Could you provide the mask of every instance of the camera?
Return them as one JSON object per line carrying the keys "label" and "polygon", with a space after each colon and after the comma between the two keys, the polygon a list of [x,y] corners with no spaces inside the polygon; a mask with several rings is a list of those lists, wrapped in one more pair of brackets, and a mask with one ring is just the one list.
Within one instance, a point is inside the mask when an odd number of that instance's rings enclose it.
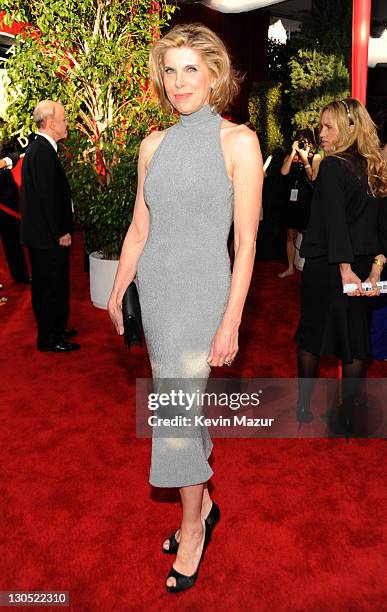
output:
{"label": "camera", "polygon": [[301,150],[304,150],[306,148],[307,142],[304,140],[300,140],[298,144],[298,148]]}

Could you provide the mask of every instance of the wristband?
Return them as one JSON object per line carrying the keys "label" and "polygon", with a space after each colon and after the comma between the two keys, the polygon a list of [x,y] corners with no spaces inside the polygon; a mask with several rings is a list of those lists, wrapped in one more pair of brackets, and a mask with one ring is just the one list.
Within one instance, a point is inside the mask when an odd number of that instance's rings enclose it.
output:
{"label": "wristband", "polygon": [[376,256],[373,260],[373,263],[382,268],[384,268],[386,262],[381,259],[377,257]]}

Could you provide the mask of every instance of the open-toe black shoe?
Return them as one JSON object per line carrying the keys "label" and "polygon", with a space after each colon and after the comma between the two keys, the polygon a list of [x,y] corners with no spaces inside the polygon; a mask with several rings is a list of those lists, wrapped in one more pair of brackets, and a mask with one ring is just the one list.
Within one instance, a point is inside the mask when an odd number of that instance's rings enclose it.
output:
{"label": "open-toe black shoe", "polygon": [[176,539],[175,534],[176,532],[170,536],[167,540],[169,542],[169,546],[167,550],[162,545],[162,549],[164,553],[169,554],[176,554],[178,549],[179,543]]}
{"label": "open-toe black shoe", "polygon": [[200,565],[203,559],[205,551],[209,543],[210,539],[210,529],[204,520],[204,527],[205,531],[203,549],[196,572],[192,576],[187,576],[178,572],[172,565],[172,567],[167,577],[167,580],[171,577],[175,578],[176,583],[175,586],[166,586],[167,592],[171,593],[175,593],[183,591],[188,589],[194,586],[198,576]]}
{"label": "open-toe black shoe", "polygon": [[[209,529],[209,537],[211,537],[212,532],[215,526],[220,520],[220,510],[217,504],[212,500],[212,506],[210,511],[205,520],[206,525]],[[162,548],[163,552],[167,554],[176,554],[179,546],[179,542],[177,541],[175,536],[176,532],[175,532],[168,538],[169,544],[169,548],[165,549],[163,545]]]}

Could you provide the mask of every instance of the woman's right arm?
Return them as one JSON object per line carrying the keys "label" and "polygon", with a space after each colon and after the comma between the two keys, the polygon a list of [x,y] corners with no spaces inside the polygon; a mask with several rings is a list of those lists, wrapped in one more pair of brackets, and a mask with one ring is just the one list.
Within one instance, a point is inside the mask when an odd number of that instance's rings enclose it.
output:
{"label": "woman's right arm", "polygon": [[298,143],[298,141],[294,141],[292,145],[292,149],[290,154],[285,157],[280,171],[283,176],[287,176],[289,174],[292,163],[294,158],[297,151]]}
{"label": "woman's right arm", "polygon": [[326,252],[329,264],[338,264],[343,286],[347,284],[354,284],[358,287],[355,292],[348,293],[348,296],[361,295],[361,280],[352,269],[351,263],[355,261],[346,210],[347,197],[345,188],[346,182],[346,175],[339,159],[330,155],[320,167],[319,178],[315,192],[318,197],[318,202],[322,212],[322,221]]}
{"label": "woman's right arm", "polygon": [[114,325],[118,334],[122,335],[124,331],[123,327],[122,304],[123,296],[128,286],[133,280],[136,274],[138,260],[147,241],[149,229],[149,212],[144,199],[143,190],[147,164],[157,146],[157,138],[153,133],[142,141],[140,148],[138,162],[138,182],[136,198],[132,221],[128,229],[122,248],[120,259],[108,305],[108,311]]}

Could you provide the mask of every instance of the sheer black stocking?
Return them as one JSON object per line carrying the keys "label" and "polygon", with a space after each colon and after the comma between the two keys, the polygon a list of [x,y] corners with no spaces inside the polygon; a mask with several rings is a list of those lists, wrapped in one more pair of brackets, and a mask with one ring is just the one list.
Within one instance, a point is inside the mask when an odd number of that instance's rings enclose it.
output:
{"label": "sheer black stocking", "polygon": [[362,385],[362,379],[364,375],[364,360],[355,359],[350,363],[343,363],[342,370],[342,402],[338,409],[336,416],[330,420],[330,429],[337,434],[346,436],[347,442],[349,441],[349,437],[353,431],[353,410],[356,398]]}
{"label": "sheer black stocking", "polygon": [[297,358],[298,370],[299,405],[309,410],[311,393],[312,393],[317,375],[320,358],[318,355],[299,349]]}
{"label": "sheer black stocking", "polygon": [[342,382],[342,405],[350,409],[352,407],[356,396],[358,393],[362,385],[362,379],[364,376],[365,364],[364,360],[355,359],[350,363],[342,363],[342,370],[343,377]]}
{"label": "sheer black stocking", "polygon": [[[299,422],[309,422],[313,419],[313,415],[310,410],[310,401],[312,392],[316,381],[320,359],[319,355],[298,349],[298,390],[299,394],[296,415]],[[355,359],[350,363],[343,363],[342,368],[342,404],[339,413],[340,418],[345,420],[347,429],[350,426],[352,409],[357,395],[362,385],[365,368],[365,360]]]}

